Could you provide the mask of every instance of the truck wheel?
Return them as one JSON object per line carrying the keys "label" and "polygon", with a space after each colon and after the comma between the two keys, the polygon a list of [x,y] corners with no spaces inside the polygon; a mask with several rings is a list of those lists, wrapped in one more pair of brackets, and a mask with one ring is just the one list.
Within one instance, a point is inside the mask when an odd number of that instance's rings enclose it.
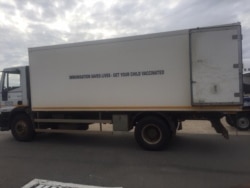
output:
{"label": "truck wheel", "polygon": [[21,141],[30,141],[34,138],[35,134],[35,132],[33,128],[31,120],[25,115],[17,115],[13,120],[11,124],[11,128],[12,134],[16,140]]}
{"label": "truck wheel", "polygon": [[236,128],[240,130],[248,130],[250,127],[250,120],[246,115],[242,115],[238,117],[237,116],[236,124]]}
{"label": "truck wheel", "polygon": [[147,150],[161,150],[165,148],[167,144],[171,137],[171,133],[168,125],[161,119],[154,117],[146,117],[148,118],[144,118],[139,121],[135,128],[135,138],[138,144],[143,148]]}

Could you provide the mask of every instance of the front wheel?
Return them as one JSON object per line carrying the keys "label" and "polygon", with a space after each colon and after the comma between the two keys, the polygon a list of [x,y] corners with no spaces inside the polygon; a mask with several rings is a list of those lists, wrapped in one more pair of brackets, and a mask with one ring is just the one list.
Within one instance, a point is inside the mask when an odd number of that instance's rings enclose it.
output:
{"label": "front wheel", "polygon": [[33,128],[32,123],[30,119],[27,115],[22,114],[15,116],[11,124],[11,128],[12,134],[16,140],[21,141],[30,141],[34,138],[35,134],[35,132]]}
{"label": "front wheel", "polygon": [[147,117],[142,119],[138,122],[138,123],[135,128],[135,138],[138,144],[143,148],[147,150],[161,150],[165,148],[167,144],[171,137],[171,132],[167,123],[161,119],[160,118],[152,117]]}

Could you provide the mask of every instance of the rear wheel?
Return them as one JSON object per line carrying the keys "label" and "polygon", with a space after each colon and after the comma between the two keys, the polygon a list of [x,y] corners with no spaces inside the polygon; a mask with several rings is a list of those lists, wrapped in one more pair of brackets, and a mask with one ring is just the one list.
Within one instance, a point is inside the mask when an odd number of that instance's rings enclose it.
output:
{"label": "rear wheel", "polygon": [[169,127],[167,123],[161,119],[156,117],[147,117],[142,119],[138,122],[138,123],[135,128],[135,138],[138,144],[142,147],[147,150],[161,150],[165,148],[167,144],[171,137],[171,132]]}
{"label": "rear wheel", "polygon": [[35,134],[35,132],[33,128],[32,123],[30,119],[27,115],[22,114],[15,116],[11,124],[11,128],[12,134],[16,140],[21,141],[30,141],[34,138]]}

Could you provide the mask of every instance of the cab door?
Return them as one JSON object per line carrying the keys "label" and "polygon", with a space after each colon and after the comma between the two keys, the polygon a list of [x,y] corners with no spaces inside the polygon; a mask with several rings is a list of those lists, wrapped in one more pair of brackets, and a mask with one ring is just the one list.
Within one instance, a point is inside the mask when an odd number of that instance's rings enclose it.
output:
{"label": "cab door", "polygon": [[25,67],[21,67],[19,68],[6,69],[2,72],[1,91],[1,107],[14,107],[23,105],[27,106],[28,104],[27,90],[26,81],[26,69]]}

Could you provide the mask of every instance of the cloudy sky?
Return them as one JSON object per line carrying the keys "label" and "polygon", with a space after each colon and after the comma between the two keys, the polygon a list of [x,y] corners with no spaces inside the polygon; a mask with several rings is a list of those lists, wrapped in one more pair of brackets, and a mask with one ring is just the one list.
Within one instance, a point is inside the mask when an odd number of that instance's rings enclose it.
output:
{"label": "cloudy sky", "polygon": [[0,69],[11,66],[28,65],[28,57],[27,48],[31,47],[93,40],[100,39],[151,33],[216,25],[241,22],[243,31],[243,57],[245,61],[250,60],[250,0],[29,0],[0,0]]}

